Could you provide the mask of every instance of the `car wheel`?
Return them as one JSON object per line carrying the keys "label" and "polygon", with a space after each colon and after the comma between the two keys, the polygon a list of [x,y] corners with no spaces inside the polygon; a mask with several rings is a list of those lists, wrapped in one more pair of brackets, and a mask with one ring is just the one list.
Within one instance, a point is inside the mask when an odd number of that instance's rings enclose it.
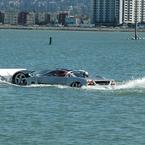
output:
{"label": "car wheel", "polygon": [[82,84],[79,82],[73,82],[71,85],[71,87],[75,87],[78,88],[82,87]]}
{"label": "car wheel", "polygon": [[21,72],[16,73],[13,77],[12,82],[12,83],[18,85],[24,86],[27,85],[27,78],[25,74]]}

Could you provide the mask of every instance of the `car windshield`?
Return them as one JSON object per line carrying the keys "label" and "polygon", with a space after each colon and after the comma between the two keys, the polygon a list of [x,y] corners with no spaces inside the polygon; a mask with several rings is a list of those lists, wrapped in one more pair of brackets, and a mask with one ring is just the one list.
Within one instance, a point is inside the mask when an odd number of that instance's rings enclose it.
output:
{"label": "car windshield", "polygon": [[55,76],[62,77],[66,76],[67,72],[68,71],[62,70],[54,70],[56,71],[52,71],[47,74],[49,76]]}
{"label": "car windshield", "polygon": [[51,70],[53,71],[47,70],[44,70],[40,71],[35,71],[31,73],[32,75],[45,76],[55,76],[62,77],[67,76],[65,75],[69,72],[66,70]]}
{"label": "car windshield", "polygon": [[82,71],[73,71],[72,73],[77,77],[81,77],[85,78],[88,77],[88,72]]}
{"label": "car windshield", "polygon": [[96,76],[96,79],[102,80],[106,79],[104,77],[100,76]]}
{"label": "car windshield", "polygon": [[51,71],[49,70],[43,70],[41,71],[34,71],[30,74],[35,75],[44,75],[48,73],[49,72]]}

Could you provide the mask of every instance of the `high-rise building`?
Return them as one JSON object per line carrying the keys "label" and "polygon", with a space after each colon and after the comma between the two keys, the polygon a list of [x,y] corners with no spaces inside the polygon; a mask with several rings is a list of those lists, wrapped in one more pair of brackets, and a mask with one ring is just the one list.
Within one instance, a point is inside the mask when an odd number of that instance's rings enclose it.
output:
{"label": "high-rise building", "polygon": [[92,0],[91,3],[92,8],[91,6],[92,9],[91,10],[92,13],[91,18],[92,24],[95,24],[95,26],[97,22],[96,18],[97,19],[96,13],[97,15],[96,10],[97,12],[96,8],[96,4],[97,0]]}
{"label": "high-rise building", "polygon": [[92,11],[93,9],[92,22],[96,25],[102,24],[105,25],[117,25],[122,23],[122,12],[123,12],[122,10],[123,4],[122,0],[92,0]]}
{"label": "high-rise building", "polygon": [[141,22],[144,23],[145,23],[145,0],[142,0],[141,4],[142,2],[141,14],[142,12],[141,18]]}
{"label": "high-rise building", "polygon": [[124,23],[130,23],[132,24],[136,22],[134,21],[141,22],[145,22],[145,0],[124,0]]}

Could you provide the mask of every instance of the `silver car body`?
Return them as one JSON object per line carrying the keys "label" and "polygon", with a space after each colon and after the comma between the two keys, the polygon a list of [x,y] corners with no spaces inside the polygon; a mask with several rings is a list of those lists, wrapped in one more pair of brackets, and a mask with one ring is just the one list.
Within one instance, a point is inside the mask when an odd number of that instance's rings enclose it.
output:
{"label": "silver car body", "polygon": [[95,79],[89,78],[88,74],[89,73],[83,70],[77,70],[59,69],[52,70],[34,71],[30,71],[26,69],[0,69],[0,78],[3,82],[4,81],[14,84],[23,86],[27,85],[36,84],[41,84],[60,85],[64,85],[74,87],[80,87],[90,85],[115,85],[115,84],[114,80],[109,80],[102,77],[96,77]]}
{"label": "silver car body", "polygon": [[[32,76],[36,78],[38,84],[43,84],[60,85],[58,84],[65,85],[75,87],[80,87],[86,85],[87,85],[87,81],[86,78],[82,77],[76,75],[74,71],[69,70],[65,69],[57,69],[55,70],[51,70],[53,71],[46,70],[39,72],[35,72],[31,74]],[[76,72],[80,72],[79,70]]]}
{"label": "silver car body", "polygon": [[86,85],[87,85],[87,80],[85,78],[77,76],[73,73],[73,71],[65,69],[58,69],[50,71],[51,70],[37,71],[30,71],[26,69],[0,69],[0,79],[3,81],[5,81],[13,84],[25,86],[25,85],[38,84],[42,84],[59,85],[65,85],[75,87],[80,87]]}

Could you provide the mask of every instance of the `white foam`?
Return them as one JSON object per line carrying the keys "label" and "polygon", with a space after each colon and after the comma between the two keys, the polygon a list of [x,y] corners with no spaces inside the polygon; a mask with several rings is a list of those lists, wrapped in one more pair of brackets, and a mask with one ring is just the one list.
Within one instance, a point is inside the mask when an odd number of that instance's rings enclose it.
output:
{"label": "white foam", "polygon": [[126,82],[119,85],[116,85],[115,89],[128,89],[141,88],[145,88],[145,77],[143,78],[141,78],[133,80],[126,81]]}
{"label": "white foam", "polygon": [[[121,90],[121,89],[125,90],[130,89],[134,89],[138,88],[141,89],[145,89],[145,77],[137,79],[126,81],[124,81],[120,83],[118,83],[114,86],[102,86],[98,85],[94,86],[84,86],[80,89],[89,90],[98,90],[103,91],[107,90],[105,91],[114,90]],[[69,86],[56,85],[42,84],[32,84],[34,85],[26,86],[22,86],[23,87],[35,88],[50,87],[56,87],[61,89],[70,88]],[[4,84],[16,86],[21,87],[21,86],[16,85],[10,83],[5,81],[0,80],[0,84]]]}
{"label": "white foam", "polygon": [[101,86],[97,85],[95,86],[91,86],[83,87],[83,89],[90,90],[103,90],[101,91],[106,90],[112,90],[110,91],[115,90],[121,90],[121,89],[125,90],[130,89],[134,89],[138,88],[141,89],[145,89],[145,77],[143,78],[141,78],[133,80],[125,81],[117,83],[115,86]]}
{"label": "white foam", "polygon": [[59,85],[55,85],[45,84],[32,84],[34,85],[24,86],[25,87],[36,88],[40,88],[45,87],[43,88],[48,87],[56,87],[61,89],[66,88],[68,88],[68,86]]}
{"label": "white foam", "polygon": [[27,69],[23,69],[19,68],[20,69],[0,69],[0,76],[11,76],[17,72],[20,71],[26,70]]}

